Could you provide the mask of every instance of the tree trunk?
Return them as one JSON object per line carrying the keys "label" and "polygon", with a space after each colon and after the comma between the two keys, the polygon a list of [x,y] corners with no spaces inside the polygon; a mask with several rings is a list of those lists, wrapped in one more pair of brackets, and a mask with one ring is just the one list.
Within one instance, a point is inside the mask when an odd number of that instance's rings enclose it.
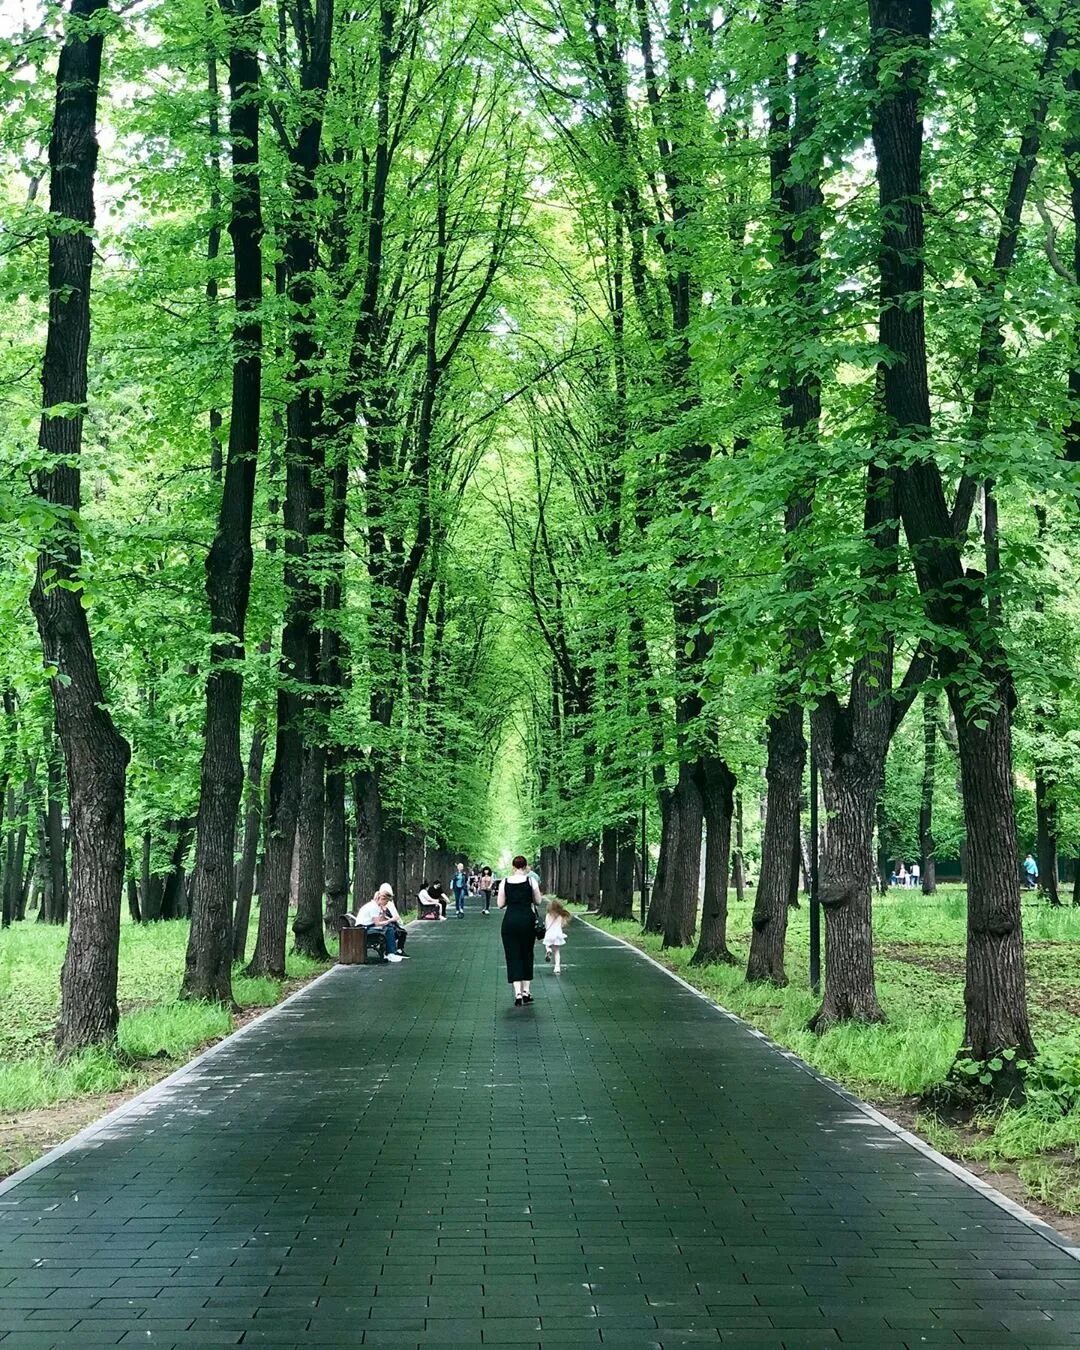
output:
{"label": "tree trunk", "polygon": [[216,533],[206,564],[206,584],[212,636],[197,828],[197,846],[191,898],[192,917],[180,997],[231,1004],[236,828],[244,778],[241,751],[244,637],[253,559],[251,533],[259,437],[262,331],[259,313],[262,297],[262,230],[259,161],[260,77],[258,45],[251,28],[260,0],[237,0],[221,6],[229,28],[230,132],[233,186],[229,231],[233,242],[235,306],[230,435]]}
{"label": "tree trunk", "polygon": [[324,857],[326,898],[325,921],[327,928],[332,928],[340,914],[347,910],[349,902],[349,853],[346,817],[346,781],[343,749],[339,745],[330,745],[327,751],[326,781],[325,788]]}
{"label": "tree trunk", "polygon": [[699,965],[714,963],[735,964],[735,959],[727,945],[728,887],[730,864],[732,819],[734,808],[735,776],[723,760],[711,757],[701,760],[700,790],[702,797],[705,828],[705,878],[700,940],[690,964]]}
{"label": "tree trunk", "polygon": [[353,892],[355,904],[359,906],[371,899],[382,879],[379,872],[381,841],[383,830],[383,812],[377,777],[371,769],[363,769],[354,774],[354,798],[356,817],[356,860]]}
{"label": "tree trunk", "polygon": [[296,916],[293,925],[294,945],[297,952],[320,961],[329,960],[324,938],[323,910],[325,789],[325,750],[319,745],[309,744],[304,755],[298,834],[299,873]]}
{"label": "tree trunk", "polygon": [[[1028,1060],[1035,1054],[1027,1015],[1013,796],[1010,716],[1014,701],[1011,677],[997,636],[993,608],[978,577],[966,571],[929,435],[931,418],[924,320],[924,186],[921,165],[923,126],[920,104],[932,21],[929,0],[868,0],[876,87],[872,118],[882,222],[880,342],[891,358],[883,363],[884,411],[891,427],[903,440],[904,466],[899,477],[899,503],[927,615],[943,634],[938,660],[956,722],[967,832],[968,910],[965,1057],[986,1062],[1007,1049]],[[1014,1070],[997,1075],[991,1091],[1010,1092],[1015,1083]],[[971,700],[971,689],[988,689],[987,697]],[[880,61],[886,52],[888,76],[882,79]]]}
{"label": "tree trunk", "polygon": [[659,793],[661,824],[660,844],[656,871],[653,881],[652,894],[643,931],[663,934],[666,928],[669,905],[669,881],[672,857],[677,850],[677,838],[679,818],[674,809],[674,789],[664,787]]}
{"label": "tree trunk", "polygon": [[263,814],[263,767],[266,743],[266,726],[261,722],[255,728],[250,746],[246,782],[247,797],[241,855],[237,869],[235,914],[233,920],[232,957],[234,962],[243,962],[245,955]]}
{"label": "tree trunk", "polygon": [[924,760],[920,802],[919,825],[921,879],[922,894],[931,896],[936,890],[936,846],[933,833],[933,806],[935,782],[938,705],[939,701],[936,689],[928,687],[923,695]]}
{"label": "tree trunk", "polygon": [[667,871],[666,889],[668,898],[663,948],[686,946],[692,941],[696,931],[700,889],[703,806],[696,765],[682,763],[680,767],[678,780],[672,795],[672,813],[677,822],[675,830],[675,844]]}
{"label": "tree trunk", "polygon": [[185,864],[195,827],[195,819],[188,819],[168,822],[168,828],[175,836],[170,856],[169,870],[163,882],[161,906],[163,917],[184,917],[188,911]]}
{"label": "tree trunk", "polygon": [[1061,906],[1058,881],[1057,804],[1054,794],[1056,787],[1050,771],[1044,764],[1036,766],[1035,785],[1037,840],[1036,857],[1039,870],[1039,889],[1052,906]]}
{"label": "tree trunk", "polygon": [[873,867],[873,830],[878,787],[877,768],[872,764],[861,771],[857,766],[828,768],[822,763],[822,790],[829,821],[819,892],[826,920],[825,965],[825,986],[822,1004],[809,1026],[819,1033],[845,1021],[880,1022],[885,1020],[876,996],[871,921],[871,898]]}
{"label": "tree trunk", "polygon": [[617,826],[616,837],[617,861],[616,866],[615,897],[609,917],[616,919],[632,919],[636,863],[636,823],[632,818]]}
{"label": "tree trunk", "polygon": [[618,908],[618,873],[619,839],[618,830],[615,825],[608,825],[603,828],[601,835],[600,888],[600,897],[599,916],[613,918]]}
{"label": "tree trunk", "polygon": [[[964,1054],[981,1063],[1014,1048],[1022,1059],[1032,1059],[1035,1053],[1028,1020],[1015,827],[1010,715],[1004,689],[996,713],[984,708],[982,717],[973,716],[962,691],[949,692],[957,724],[967,831],[969,882],[965,1002],[966,1016]],[[1001,1080],[1002,1091],[1016,1075],[1007,1071]]]}
{"label": "tree trunk", "polygon": [[732,870],[732,884],[735,890],[737,902],[741,904],[745,901],[746,875],[744,848],[744,828],[742,794],[737,792],[735,799],[735,843]]}
{"label": "tree trunk", "polygon": [[800,804],[806,748],[803,730],[803,708],[792,703],[788,708],[772,717],[768,727],[766,776],[768,787],[761,865],[752,917],[751,943],[746,976],[748,982],[768,981],[781,986],[786,986],[785,951],[789,904],[790,862],[793,852],[798,856],[800,845]]}
{"label": "tree trunk", "polygon": [[545,894],[558,894],[557,869],[557,849],[547,844],[541,849],[540,866],[542,888]]}
{"label": "tree trunk", "polygon": [[105,0],[72,0],[69,25],[58,61],[56,107],[49,148],[51,227],[48,240],[48,317],[43,372],[43,410],[38,441],[45,465],[33,485],[55,523],[40,553],[30,599],[48,668],[58,731],[66,761],[72,833],[71,924],[61,983],[61,1011],[55,1039],[61,1054],[114,1039],[118,1018],[116,991],[120,912],[124,875],[124,797],[129,748],[108,713],[81,595],[81,549],[77,522],[81,504],[80,457],[87,392],[87,358],[90,336],[90,293],[93,257],[94,187],[97,159],[96,120],[103,40],[103,27],[94,21],[105,11]]}

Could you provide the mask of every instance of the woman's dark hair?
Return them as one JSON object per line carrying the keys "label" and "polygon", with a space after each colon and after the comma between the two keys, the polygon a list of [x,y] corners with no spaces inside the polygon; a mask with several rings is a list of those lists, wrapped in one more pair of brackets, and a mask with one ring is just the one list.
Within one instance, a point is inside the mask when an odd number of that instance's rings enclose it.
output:
{"label": "woman's dark hair", "polygon": [[434,896],[442,895],[442,891],[441,882],[433,881],[428,888],[430,894]]}
{"label": "woman's dark hair", "polygon": [[523,855],[517,855],[512,859],[512,864],[515,869],[524,870],[528,867],[528,859]]}
{"label": "woman's dark hair", "polygon": [[489,867],[484,867],[482,870],[482,875],[492,875],[492,869]]}

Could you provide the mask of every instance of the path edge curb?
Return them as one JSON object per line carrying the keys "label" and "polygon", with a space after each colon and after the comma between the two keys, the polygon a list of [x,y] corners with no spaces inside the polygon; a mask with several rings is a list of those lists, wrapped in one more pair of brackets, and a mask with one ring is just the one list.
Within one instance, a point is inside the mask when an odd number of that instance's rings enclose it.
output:
{"label": "path edge curb", "polygon": [[[256,1027],[264,1024],[319,983],[345,968],[337,961],[277,1003],[276,1003],[186,1061],[172,1072],[54,1146],[32,1161],[0,1181],[0,1200],[21,1183],[51,1163],[82,1145],[107,1126],[121,1119],[153,1095],[179,1082],[200,1065]],[[419,921],[415,919],[404,926],[410,929]]]}
{"label": "path edge curb", "polygon": [[798,1054],[775,1041],[769,1035],[723,1005],[627,939],[597,925],[583,914],[576,912],[575,917],[582,920],[593,931],[622,945],[667,976],[724,1017],[734,1022],[887,1131],[1023,1224],[1068,1256],[1080,1263],[1080,1245],[1072,1245],[1069,1239],[1036,1215],[954,1160],[939,1152],[924,1140],[801,1058]]}

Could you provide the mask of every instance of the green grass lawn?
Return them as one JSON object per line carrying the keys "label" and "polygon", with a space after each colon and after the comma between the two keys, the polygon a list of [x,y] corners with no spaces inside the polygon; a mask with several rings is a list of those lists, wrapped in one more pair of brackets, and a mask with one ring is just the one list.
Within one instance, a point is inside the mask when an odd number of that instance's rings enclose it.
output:
{"label": "green grass lawn", "polygon": [[[634,943],[720,1003],[861,1096],[886,1105],[905,1098],[913,1110],[921,1093],[945,1080],[963,1038],[965,895],[962,887],[946,885],[933,899],[896,889],[875,900],[874,915],[878,993],[888,1021],[880,1026],[843,1026],[817,1037],[805,1028],[818,1003],[808,987],[808,912],[805,904],[790,914],[786,988],[745,984],[744,973],[750,938],[751,900],[731,903],[730,945],[739,965],[695,968],[688,965],[694,948],[661,951],[661,938],[642,934],[638,922],[598,923]],[[1039,1052],[1026,1105],[981,1112],[959,1127],[921,1110],[916,1127],[941,1151],[997,1169],[1007,1167],[1024,1181],[1029,1195],[1064,1213],[1080,1215],[1080,908],[1056,908],[1025,897],[1024,918],[1032,1024]]]}
{"label": "green grass lawn", "polygon": [[[51,1036],[59,1012],[59,980],[68,930],[24,921],[0,933],[0,1113],[30,1112],[89,1094],[112,1093],[149,1080],[234,1029],[234,1015],[218,1005],[181,1002],[178,997],[189,927],[185,920],[138,925],[125,920],[121,926],[118,999],[121,1013],[117,1051],[85,1051],[60,1062],[54,1055]],[[242,1012],[275,1004],[288,986],[276,980],[245,978],[237,967],[233,980],[234,996]],[[288,981],[301,980],[318,973],[322,965],[291,953],[286,960]],[[253,915],[250,952],[258,919]],[[0,1145],[0,1176],[6,1170]]]}

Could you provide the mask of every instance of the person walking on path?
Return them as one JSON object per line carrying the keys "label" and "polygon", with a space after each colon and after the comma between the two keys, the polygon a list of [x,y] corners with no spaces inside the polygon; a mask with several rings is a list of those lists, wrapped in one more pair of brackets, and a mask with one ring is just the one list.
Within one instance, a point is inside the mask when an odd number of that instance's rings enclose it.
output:
{"label": "person walking on path", "polygon": [[481,871],[477,885],[477,889],[483,907],[481,912],[485,915],[489,914],[492,886],[493,888],[493,874],[490,867],[484,867]]}
{"label": "person walking on path", "polygon": [[921,865],[917,861],[912,864],[910,871],[910,887],[918,889],[920,885],[921,875]]}
{"label": "person walking on path", "polygon": [[553,963],[553,974],[559,974],[561,969],[561,948],[566,943],[565,929],[573,915],[557,900],[553,900],[549,903],[545,919],[545,935],[543,940],[545,949],[545,960]]}
{"label": "person walking on path", "polygon": [[1039,873],[1038,866],[1032,854],[1029,852],[1026,856],[1022,865],[1025,878],[1025,883],[1026,889],[1032,890],[1037,888]]}
{"label": "person walking on path", "polygon": [[541,901],[540,889],[527,875],[528,860],[521,854],[513,858],[513,870],[500,884],[497,899],[497,906],[504,911],[501,933],[505,956],[508,982],[513,985],[515,1007],[533,1002],[530,989],[533,971],[537,915],[535,908]]}
{"label": "person walking on path", "polygon": [[459,862],[456,866],[454,875],[451,881],[451,888],[455,902],[457,917],[464,917],[465,911],[465,900],[469,892],[469,880],[464,868],[464,864]]}

